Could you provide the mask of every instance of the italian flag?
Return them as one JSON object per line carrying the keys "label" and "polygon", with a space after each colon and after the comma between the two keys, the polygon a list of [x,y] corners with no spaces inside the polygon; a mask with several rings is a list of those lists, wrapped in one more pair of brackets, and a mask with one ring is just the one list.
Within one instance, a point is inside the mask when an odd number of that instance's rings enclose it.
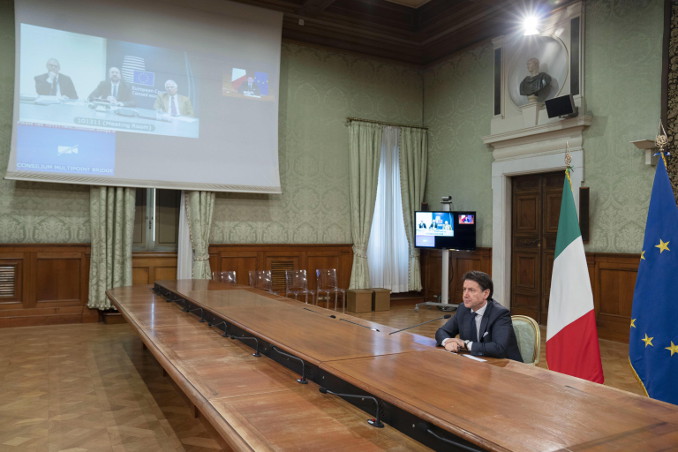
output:
{"label": "italian flag", "polygon": [[570,183],[568,170],[566,170],[557,235],[549,302],[546,345],[546,358],[549,369],[558,372],[600,383],[604,382],[595,317],[592,292],[583,244]]}

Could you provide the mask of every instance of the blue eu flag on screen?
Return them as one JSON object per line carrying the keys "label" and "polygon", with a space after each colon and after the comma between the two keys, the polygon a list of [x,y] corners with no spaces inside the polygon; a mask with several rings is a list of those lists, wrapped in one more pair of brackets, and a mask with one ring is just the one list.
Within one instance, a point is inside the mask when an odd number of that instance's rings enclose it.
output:
{"label": "blue eu flag on screen", "polygon": [[138,70],[134,70],[133,75],[134,83],[153,87],[155,83],[155,74],[154,72]]}
{"label": "blue eu flag on screen", "polygon": [[630,330],[629,347],[630,363],[649,397],[678,405],[678,210],[663,158],[659,158],[657,166],[649,205],[645,234],[634,293]]}

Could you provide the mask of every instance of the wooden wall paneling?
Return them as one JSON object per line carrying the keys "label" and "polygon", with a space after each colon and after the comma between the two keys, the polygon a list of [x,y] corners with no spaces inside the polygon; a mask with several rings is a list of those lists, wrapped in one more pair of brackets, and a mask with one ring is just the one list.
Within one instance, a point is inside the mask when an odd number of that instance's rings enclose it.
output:
{"label": "wooden wall paneling", "polygon": [[137,266],[133,266],[132,273],[133,285],[138,285],[149,284],[151,280],[149,272],[150,272],[150,267],[142,266],[144,267]]}
{"label": "wooden wall paneling", "polygon": [[133,285],[142,285],[151,284],[157,280],[172,280],[176,279],[177,271],[177,257],[176,253],[170,252],[145,252],[143,253],[134,253],[132,261]]}
{"label": "wooden wall paneling", "polygon": [[216,271],[236,271],[237,284],[248,285],[249,283],[248,276],[249,270],[254,270],[259,269],[258,260],[258,252],[246,250],[239,251],[235,250],[228,250],[215,254],[217,263],[213,270]]}
{"label": "wooden wall paneling", "polygon": [[176,259],[174,259],[174,263],[167,263],[163,265],[155,265],[153,268],[155,277],[151,281],[160,280],[172,280],[177,278],[177,268]]}
{"label": "wooden wall paneling", "polygon": [[352,245],[346,245],[344,246],[333,246],[323,249],[321,248],[309,250],[306,257],[306,266],[310,289],[315,291],[316,285],[316,269],[336,268],[337,273],[338,284],[340,288],[348,289],[350,283],[350,279],[353,261]]}
{"label": "wooden wall paneling", "polygon": [[73,244],[66,245],[44,244],[0,244],[0,267],[6,265],[12,269],[9,275],[4,275],[14,280],[9,283],[13,288],[4,300],[0,296],[0,326],[23,326],[68,323],[78,323],[91,320],[90,310],[86,308],[88,293],[89,255],[89,245]]}
{"label": "wooden wall paneling", "polygon": [[[0,326],[38,325],[54,323],[74,323],[98,320],[98,311],[87,309],[90,245],[29,244],[25,245],[0,244]],[[341,287],[348,288],[353,257],[351,245],[217,245],[209,247],[211,263],[215,269],[238,271],[239,283],[247,284],[247,270],[252,269],[264,269],[279,263],[306,269],[309,275],[309,287],[315,288],[315,268],[337,268]],[[592,285],[600,338],[627,342],[638,261],[638,254],[588,253],[587,258]],[[176,278],[176,253],[138,253],[133,256],[134,284],[149,284],[158,279],[169,280]],[[472,252],[450,252],[450,298],[453,303],[461,299],[461,277],[467,270],[476,269],[491,273],[491,248],[479,248]],[[440,293],[441,254],[440,250],[421,250],[423,295],[426,301],[435,301],[434,296]],[[9,278],[4,287],[1,278]],[[8,274],[2,275],[3,267]]]}
{"label": "wooden wall paneling", "polygon": [[601,338],[619,341],[628,342],[631,312],[639,259],[638,254],[596,254],[593,267],[590,267],[593,282],[594,300],[596,307],[598,331]]}
{"label": "wooden wall paneling", "polygon": [[36,270],[36,291],[35,306],[42,306],[46,307],[76,305],[82,304],[82,265],[83,257],[81,253],[60,253],[50,252],[44,253],[40,252],[35,254]]}
{"label": "wooden wall paneling", "polygon": [[482,271],[491,275],[491,262],[488,262],[486,258],[489,253],[489,249],[478,249],[473,251],[450,251],[450,271],[449,292],[450,302],[456,304],[462,301],[463,294],[462,290],[463,284],[463,275],[468,272],[474,270]]}
{"label": "wooden wall paneling", "polygon": [[[473,251],[450,251],[449,256],[449,289],[448,294],[450,303],[458,303],[462,298],[462,283],[461,279],[466,272],[472,270],[479,270],[491,274],[491,250],[486,248],[479,248]],[[441,283],[442,273],[441,269],[442,261],[442,252],[439,250],[428,250],[422,249],[420,256],[422,280],[424,300],[438,302],[441,290]]]}
{"label": "wooden wall paneling", "polygon": [[287,245],[264,244],[260,245],[240,245],[214,244],[210,247],[210,260],[214,271],[236,270],[239,284],[248,284],[247,271],[269,269],[274,271],[274,282],[279,290],[284,290],[284,269],[306,269],[309,281],[309,288],[315,289],[315,269],[320,268],[336,268],[340,286],[347,289],[350,279],[350,273],[352,265],[352,246],[331,244]]}
{"label": "wooden wall paneling", "polygon": [[89,301],[89,278],[91,262],[91,249],[89,245],[83,249],[83,256],[80,262],[81,270],[81,285],[80,283],[81,293],[82,307],[81,322],[86,323],[97,323],[100,319],[100,311],[97,309],[92,309],[86,306]]}

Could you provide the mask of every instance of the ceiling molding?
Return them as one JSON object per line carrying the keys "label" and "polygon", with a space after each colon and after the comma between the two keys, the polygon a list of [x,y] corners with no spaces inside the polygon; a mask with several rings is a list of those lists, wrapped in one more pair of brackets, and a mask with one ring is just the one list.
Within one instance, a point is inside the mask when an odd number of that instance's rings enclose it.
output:
{"label": "ceiling molding", "polygon": [[529,2],[533,8],[539,7],[544,14],[576,0],[509,0],[231,0],[238,2],[283,12],[283,38],[381,57],[418,65],[427,65],[469,47],[515,30],[517,13]]}

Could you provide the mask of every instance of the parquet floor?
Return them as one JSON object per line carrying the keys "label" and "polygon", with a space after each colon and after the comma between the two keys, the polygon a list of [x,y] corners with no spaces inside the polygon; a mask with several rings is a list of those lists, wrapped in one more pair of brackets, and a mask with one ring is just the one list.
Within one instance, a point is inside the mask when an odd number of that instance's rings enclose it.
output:
{"label": "parquet floor", "polygon": [[[222,443],[200,417],[196,417],[192,406],[162,370],[128,325],[99,323],[10,328],[0,328],[0,451],[144,451],[203,451],[226,450]],[[641,394],[642,390],[631,373],[627,359],[627,344],[601,340],[601,350],[607,385]],[[413,309],[416,301],[393,302],[391,311],[360,314],[356,316],[398,328],[441,317],[444,313],[435,308],[422,307],[418,312]],[[442,319],[409,331],[431,336],[442,323]],[[539,366],[545,366],[542,346],[542,361]]]}

